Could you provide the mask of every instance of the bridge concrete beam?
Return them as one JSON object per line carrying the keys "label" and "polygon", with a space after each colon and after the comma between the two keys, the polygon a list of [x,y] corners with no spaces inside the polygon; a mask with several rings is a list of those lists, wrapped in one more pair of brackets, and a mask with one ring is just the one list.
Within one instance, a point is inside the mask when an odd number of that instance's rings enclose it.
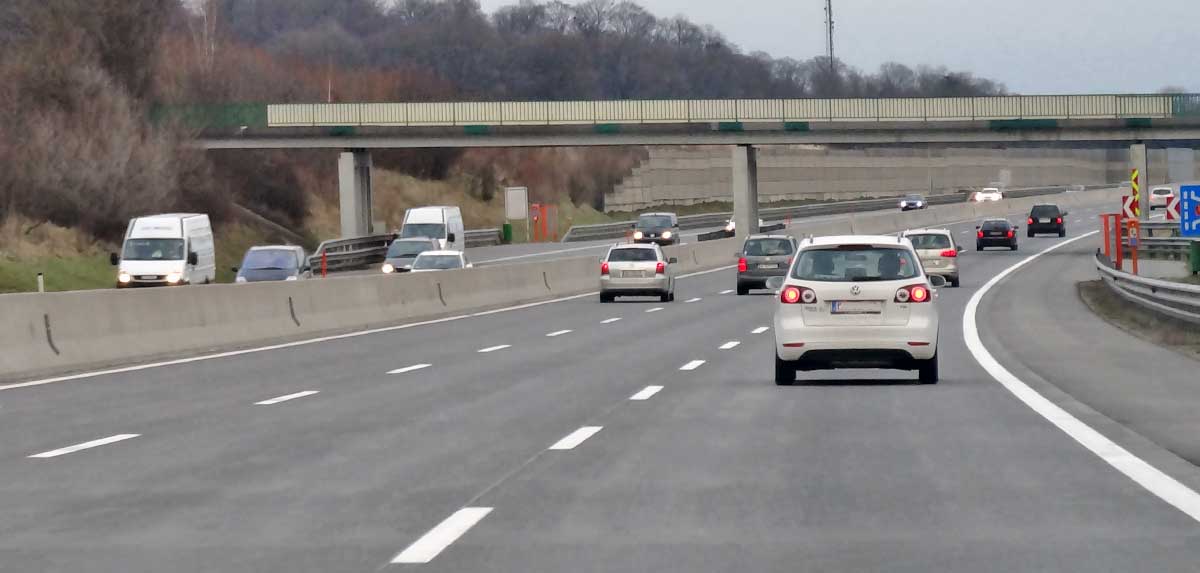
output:
{"label": "bridge concrete beam", "polygon": [[346,238],[360,237],[372,234],[371,224],[372,220],[372,159],[369,151],[360,149],[341,152],[338,163],[340,219],[341,223],[341,237]]}
{"label": "bridge concrete beam", "polygon": [[732,186],[734,210],[734,220],[736,227],[736,236],[743,238],[758,232],[758,184],[757,151],[753,145],[738,145],[732,147]]}

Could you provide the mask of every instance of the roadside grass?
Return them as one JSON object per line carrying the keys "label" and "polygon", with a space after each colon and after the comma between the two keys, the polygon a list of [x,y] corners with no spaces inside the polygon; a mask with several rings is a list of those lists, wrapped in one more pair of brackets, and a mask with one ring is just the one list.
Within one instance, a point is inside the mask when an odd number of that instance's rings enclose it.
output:
{"label": "roadside grass", "polygon": [[1193,324],[1170,317],[1144,310],[1131,304],[1112,292],[1101,280],[1077,282],[1078,293],[1083,302],[1097,315],[1106,321],[1133,335],[1158,345],[1167,347],[1200,360],[1200,330]]}

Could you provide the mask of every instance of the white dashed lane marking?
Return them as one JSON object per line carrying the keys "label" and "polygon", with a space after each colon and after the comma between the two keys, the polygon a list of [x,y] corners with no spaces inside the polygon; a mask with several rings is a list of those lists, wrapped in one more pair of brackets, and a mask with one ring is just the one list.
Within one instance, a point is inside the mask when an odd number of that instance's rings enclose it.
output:
{"label": "white dashed lane marking", "polygon": [[401,374],[405,373],[419,370],[433,366],[430,364],[417,364],[409,366],[389,371],[388,374]]}
{"label": "white dashed lane marking", "polygon": [[702,298],[700,297],[694,297],[684,302],[687,303],[692,303],[697,302],[702,300]]}
{"label": "white dashed lane marking", "polygon": [[273,405],[284,402],[317,394],[320,392],[318,391],[303,391],[254,403],[257,405]]}
{"label": "white dashed lane marking", "polygon": [[705,363],[705,360],[693,360],[682,366],[680,368],[681,371],[689,371],[694,370]]}
{"label": "white dashed lane marking", "polygon": [[613,317],[615,318],[611,318],[601,321],[601,324],[610,324],[621,320],[621,318],[619,317]]}
{"label": "white dashed lane marking", "polygon": [[489,353],[509,348],[512,346],[505,344],[503,345],[499,345],[481,349],[476,352],[480,353]]}
{"label": "white dashed lane marking", "polygon": [[630,397],[629,400],[640,401],[647,400],[654,395],[663,389],[663,386],[657,386],[653,385],[647,387]]}
{"label": "white dashed lane marking", "polygon": [[429,563],[451,544],[463,535],[492,511],[492,507],[467,507],[459,510],[429,531],[392,560],[392,564],[422,564]]}
{"label": "white dashed lane marking", "polygon": [[761,334],[769,330],[769,327],[763,326],[759,327],[758,327],[751,331],[752,334]]}
{"label": "white dashed lane marking", "polygon": [[599,432],[603,428],[600,426],[584,426],[561,439],[550,447],[549,450],[570,450],[575,448],[592,436]]}
{"label": "white dashed lane marking", "polygon": [[36,458],[43,459],[56,457],[84,450],[114,443],[134,438],[139,437],[139,434],[120,434],[74,445],[29,456],[31,458]]}
{"label": "white dashed lane marking", "polygon": [[546,334],[547,337],[556,337],[567,334],[572,332],[572,330],[567,329],[565,330],[561,330],[553,332]]}
{"label": "white dashed lane marking", "polygon": [[648,313],[652,313],[660,311],[665,309],[662,307],[655,307],[649,309],[644,312]]}

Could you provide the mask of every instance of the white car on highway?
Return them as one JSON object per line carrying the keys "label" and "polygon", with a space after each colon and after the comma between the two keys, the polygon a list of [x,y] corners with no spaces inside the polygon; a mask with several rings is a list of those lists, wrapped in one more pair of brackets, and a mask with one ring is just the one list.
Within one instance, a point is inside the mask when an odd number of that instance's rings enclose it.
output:
{"label": "white car on highway", "polygon": [[462,251],[450,250],[437,250],[435,251],[426,251],[419,254],[413,261],[410,273],[451,270],[473,268],[473,266]]}
{"label": "white car on highway", "polygon": [[775,277],[768,284],[780,292],[774,318],[776,350],[775,384],[786,386],[795,383],[796,372],[848,368],[870,368],[918,370],[920,383],[933,384],[938,380],[938,344],[939,318],[933,289],[947,284],[943,277],[925,273],[911,242],[903,237],[887,236],[834,236],[803,240],[786,277]]}
{"label": "white car on highway", "polygon": [[663,302],[673,301],[675,297],[675,273],[672,267],[678,261],[674,258],[667,258],[660,247],[652,242],[642,244],[620,244],[612,246],[606,255],[600,259],[600,302],[604,303],[613,302],[617,296],[657,296]]}
{"label": "white car on highway", "polygon": [[1158,208],[1166,209],[1174,195],[1173,187],[1167,186],[1160,186],[1151,189],[1149,199],[1149,205],[1151,210]]}
{"label": "white car on highway", "polygon": [[974,202],[995,202],[1003,200],[1003,193],[999,188],[993,187],[986,187],[975,193],[974,198]]}

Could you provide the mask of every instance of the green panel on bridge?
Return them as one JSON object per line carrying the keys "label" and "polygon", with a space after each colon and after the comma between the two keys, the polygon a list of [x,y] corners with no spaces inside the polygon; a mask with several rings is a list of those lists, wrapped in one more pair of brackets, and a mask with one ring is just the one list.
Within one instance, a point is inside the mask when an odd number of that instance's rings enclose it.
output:
{"label": "green panel on bridge", "polygon": [[784,122],[784,130],[791,132],[806,132],[811,131],[811,128],[809,122]]}
{"label": "green panel on bridge", "polygon": [[1041,129],[1057,129],[1059,126],[1058,121],[1054,119],[1014,119],[1012,120],[993,120],[989,121],[989,129],[996,131],[1036,130]]}
{"label": "green panel on bridge", "polygon": [[603,134],[615,134],[621,132],[621,126],[618,124],[610,124],[607,123],[603,124],[595,124],[592,130],[596,133]]}
{"label": "green panel on bridge", "polygon": [[744,127],[742,122],[718,122],[718,131],[725,132],[740,132],[744,131]]}
{"label": "green panel on bridge", "polygon": [[1131,128],[1149,128],[1153,127],[1152,119],[1148,118],[1127,118],[1125,121],[1125,126]]}
{"label": "green panel on bridge", "polygon": [[330,136],[341,137],[355,136],[357,130],[352,126],[337,126],[330,128],[329,132]]}
{"label": "green panel on bridge", "polygon": [[150,119],[154,122],[178,121],[185,126],[196,129],[239,128],[243,126],[251,128],[267,128],[267,108],[266,104],[246,103],[232,104],[157,104],[150,109]]}
{"label": "green panel on bridge", "polygon": [[464,133],[468,135],[489,135],[491,132],[490,127],[486,125],[465,125],[463,128]]}
{"label": "green panel on bridge", "polygon": [[1172,97],[1172,115],[1177,116],[1200,116],[1200,95],[1192,94],[1181,94]]}

